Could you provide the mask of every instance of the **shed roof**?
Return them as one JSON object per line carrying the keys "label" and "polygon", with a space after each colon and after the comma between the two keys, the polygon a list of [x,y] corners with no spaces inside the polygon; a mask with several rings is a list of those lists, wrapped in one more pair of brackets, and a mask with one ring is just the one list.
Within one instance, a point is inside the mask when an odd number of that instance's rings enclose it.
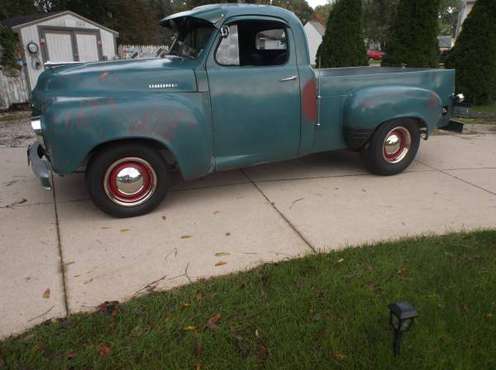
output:
{"label": "shed roof", "polygon": [[91,24],[95,26],[106,30],[117,35],[120,34],[116,31],[95,22],[69,10],[64,10],[66,11],[61,11],[44,13],[40,13],[29,15],[23,16],[19,16],[5,19],[0,22],[1,24],[14,30],[17,30],[26,26],[32,25],[50,19],[69,14]]}

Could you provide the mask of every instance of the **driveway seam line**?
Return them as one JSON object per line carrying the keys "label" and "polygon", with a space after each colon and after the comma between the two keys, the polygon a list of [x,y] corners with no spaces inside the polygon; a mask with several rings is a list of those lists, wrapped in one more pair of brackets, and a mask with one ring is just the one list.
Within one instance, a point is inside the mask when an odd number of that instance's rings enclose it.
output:
{"label": "driveway seam line", "polygon": [[68,297],[66,279],[66,274],[62,246],[60,227],[58,212],[57,201],[55,187],[55,182],[52,174],[51,173],[52,190],[55,218],[56,223],[57,245],[59,256],[59,266],[61,274],[62,284],[63,293],[64,307],[66,314],[66,318],[70,314],[68,301]]}
{"label": "driveway seam line", "polygon": [[[366,172],[361,173],[336,175],[309,176],[305,177],[282,178],[266,179],[262,179],[258,180],[258,183],[267,183],[288,182],[295,181],[316,180],[336,178],[359,177],[370,176],[370,173]],[[172,188],[169,192],[183,192],[200,190],[216,188],[222,187],[226,187],[251,184],[249,180],[248,182],[236,182],[224,184],[216,185],[208,185],[195,187],[177,188],[176,189]],[[406,171],[404,173],[416,173],[435,172],[435,169],[430,169],[426,170]],[[77,201],[75,200],[67,200],[62,202]],[[247,175],[244,173],[245,177]],[[90,198],[86,198],[86,200]]]}
{"label": "driveway seam line", "polygon": [[464,183],[492,195],[496,196],[496,193],[490,190],[478,185],[471,182],[463,179],[455,175],[448,172],[446,172],[450,170],[442,170],[427,164],[423,162],[419,161],[420,163],[441,173],[454,179]]}
{"label": "driveway seam line", "polygon": [[264,198],[269,204],[279,215],[307,246],[313,253],[318,254],[317,250],[305,237],[296,227],[275,205],[270,199],[256,183],[247,175],[243,169],[240,169],[242,173]]}
{"label": "driveway seam line", "polygon": [[476,167],[470,168],[464,167],[466,168],[447,168],[441,169],[439,170],[448,171],[465,171],[482,170],[496,170],[496,167]]}
{"label": "driveway seam line", "polygon": [[[288,182],[295,181],[316,180],[331,179],[338,178],[361,177],[371,176],[369,172],[365,172],[363,173],[338,175],[320,176],[298,177],[291,178],[273,179],[267,179],[259,180],[259,183],[267,183]],[[421,172],[423,173],[428,172],[432,172],[435,170],[419,170],[417,171],[410,171],[404,172],[409,174],[412,173],[417,173]]]}

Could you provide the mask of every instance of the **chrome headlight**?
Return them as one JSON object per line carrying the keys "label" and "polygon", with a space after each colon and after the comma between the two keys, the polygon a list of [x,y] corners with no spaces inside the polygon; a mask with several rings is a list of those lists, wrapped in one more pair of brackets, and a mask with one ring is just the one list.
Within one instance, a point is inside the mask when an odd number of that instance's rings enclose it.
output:
{"label": "chrome headlight", "polygon": [[36,134],[41,133],[42,129],[41,128],[41,119],[39,118],[32,118],[31,122],[31,126],[33,130]]}
{"label": "chrome headlight", "polygon": [[31,126],[33,130],[36,135],[37,139],[44,148],[45,146],[41,125],[41,121],[40,117],[33,117],[31,120]]}
{"label": "chrome headlight", "polygon": [[464,94],[460,93],[455,96],[455,100],[457,104],[463,103],[465,101],[465,97]]}

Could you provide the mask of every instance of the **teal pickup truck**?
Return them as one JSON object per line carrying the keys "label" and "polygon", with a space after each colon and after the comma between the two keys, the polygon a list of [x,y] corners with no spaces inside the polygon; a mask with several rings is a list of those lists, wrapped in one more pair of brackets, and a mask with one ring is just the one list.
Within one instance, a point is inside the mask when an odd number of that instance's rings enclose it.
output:
{"label": "teal pickup truck", "polygon": [[116,217],[128,217],[147,213],[159,204],[166,195],[171,168],[177,169],[185,180],[198,178],[214,172],[295,158],[318,152],[346,149],[362,152],[366,167],[375,174],[397,175],[410,165],[418,150],[421,137],[427,138],[435,128],[459,128],[450,119],[454,105],[464,98],[454,94],[454,71],[442,69],[415,69],[370,67],[325,69],[314,69],[310,62],[306,37],[301,23],[293,13],[277,7],[239,4],[220,4],[203,6],[165,18],[160,23],[176,33],[168,54],[161,58],[54,66],[41,75],[32,96],[33,108],[32,126],[39,139],[27,151],[33,169],[45,188],[50,188],[52,171],[62,176],[84,170],[89,195],[100,209]]}

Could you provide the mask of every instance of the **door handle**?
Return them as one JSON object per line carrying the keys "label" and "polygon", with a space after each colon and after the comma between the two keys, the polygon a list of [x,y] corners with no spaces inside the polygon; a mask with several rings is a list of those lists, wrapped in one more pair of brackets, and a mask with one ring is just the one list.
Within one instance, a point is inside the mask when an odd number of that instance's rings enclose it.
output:
{"label": "door handle", "polygon": [[298,78],[296,77],[298,76],[294,75],[292,76],[291,76],[281,79],[280,82],[284,82],[296,80]]}

